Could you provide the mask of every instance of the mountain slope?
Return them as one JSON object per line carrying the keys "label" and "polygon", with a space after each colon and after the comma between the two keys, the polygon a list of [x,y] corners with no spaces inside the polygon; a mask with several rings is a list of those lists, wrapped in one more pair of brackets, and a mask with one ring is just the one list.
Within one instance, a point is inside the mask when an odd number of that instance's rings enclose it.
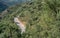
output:
{"label": "mountain slope", "polygon": [[[2,28],[0,29],[0,34],[2,34],[0,35],[1,37],[3,37],[3,38],[60,38],[60,9],[57,8],[60,8],[60,6],[59,5],[60,3],[57,2],[57,1],[52,1],[52,0],[50,0],[48,1],[48,0],[45,1],[39,1],[39,0],[33,2],[29,2],[29,3],[23,3],[24,4],[17,5],[8,9],[9,11],[8,11],[8,14],[4,16],[4,18],[2,18],[1,22],[0,22],[0,27]],[[19,20],[21,20],[21,21],[26,23],[26,32],[21,35],[21,32],[20,29],[18,29],[18,26],[14,23],[14,18],[19,16]],[[52,5],[54,5],[52,6]],[[57,4],[56,4],[57,3]],[[54,10],[55,9],[55,10]],[[55,11],[56,11],[56,12]],[[1,35],[2,35],[2,36]]]}

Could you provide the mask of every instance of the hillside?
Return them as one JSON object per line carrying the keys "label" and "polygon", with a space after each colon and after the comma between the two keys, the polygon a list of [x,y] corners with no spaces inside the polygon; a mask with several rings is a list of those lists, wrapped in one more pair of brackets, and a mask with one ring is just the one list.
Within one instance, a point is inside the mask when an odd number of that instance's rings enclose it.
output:
{"label": "hillside", "polygon": [[[57,0],[44,0],[46,1],[39,0],[41,1],[37,0],[36,1],[32,0],[35,2],[28,2],[18,5],[11,7],[6,11],[8,11],[6,15],[1,19],[0,24],[0,38],[60,38],[60,0],[55,1]],[[21,32],[21,31],[14,21],[14,18],[17,17],[19,18],[19,20],[26,23],[25,27],[26,25],[26,33],[25,31],[22,35]],[[20,17],[18,17],[18,16],[19,16]]]}

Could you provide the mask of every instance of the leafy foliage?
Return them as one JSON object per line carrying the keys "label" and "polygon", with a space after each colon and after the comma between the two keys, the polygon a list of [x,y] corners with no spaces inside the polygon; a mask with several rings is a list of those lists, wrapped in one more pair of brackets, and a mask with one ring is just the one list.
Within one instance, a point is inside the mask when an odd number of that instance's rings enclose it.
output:
{"label": "leafy foliage", "polygon": [[[31,2],[27,3],[29,2],[21,4],[14,7],[12,7],[7,10],[9,10],[8,13],[10,13],[5,16],[4,17],[1,21],[0,24],[0,37],[3,38],[60,38],[60,5],[59,7],[60,3],[60,0],[44,0],[46,1],[42,0],[35,0],[37,1],[31,0],[35,2]],[[26,22],[27,23],[26,26],[26,32],[22,34],[20,34],[20,30],[19,30],[17,25],[13,22],[14,17],[17,17],[15,16],[19,16],[19,19]]]}

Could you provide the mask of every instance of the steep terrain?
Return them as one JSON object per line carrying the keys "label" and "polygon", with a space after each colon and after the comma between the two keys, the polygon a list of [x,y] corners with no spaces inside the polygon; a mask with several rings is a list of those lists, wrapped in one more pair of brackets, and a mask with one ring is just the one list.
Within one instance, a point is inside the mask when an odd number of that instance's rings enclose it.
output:
{"label": "steep terrain", "polygon": [[[37,0],[33,2],[31,2],[27,3],[29,2],[25,3],[11,7],[8,9],[8,14],[4,16],[0,22],[0,28],[1,26],[0,33],[0,38],[60,38],[60,0],[54,1],[56,0],[48,0],[44,1],[40,0],[41,1]],[[15,24],[14,19],[16,17],[18,17],[19,15],[19,20],[23,22],[26,22],[26,32],[22,34],[21,35],[21,31],[17,25]]]}

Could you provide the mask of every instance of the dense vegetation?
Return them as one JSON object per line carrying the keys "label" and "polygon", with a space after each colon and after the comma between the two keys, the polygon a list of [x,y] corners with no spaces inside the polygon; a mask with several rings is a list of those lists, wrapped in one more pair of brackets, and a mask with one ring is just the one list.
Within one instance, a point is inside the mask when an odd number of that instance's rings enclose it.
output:
{"label": "dense vegetation", "polygon": [[[0,22],[0,38],[60,38],[60,0],[35,0],[37,1],[33,0],[31,0],[35,2],[29,2],[18,5],[14,6],[15,7],[10,7],[8,10],[8,14],[4,16]],[[20,30],[16,24],[15,24],[13,20],[14,18],[14,17],[18,16],[19,16],[19,19],[26,22],[27,23],[26,26],[26,32],[22,34],[21,34]]]}

